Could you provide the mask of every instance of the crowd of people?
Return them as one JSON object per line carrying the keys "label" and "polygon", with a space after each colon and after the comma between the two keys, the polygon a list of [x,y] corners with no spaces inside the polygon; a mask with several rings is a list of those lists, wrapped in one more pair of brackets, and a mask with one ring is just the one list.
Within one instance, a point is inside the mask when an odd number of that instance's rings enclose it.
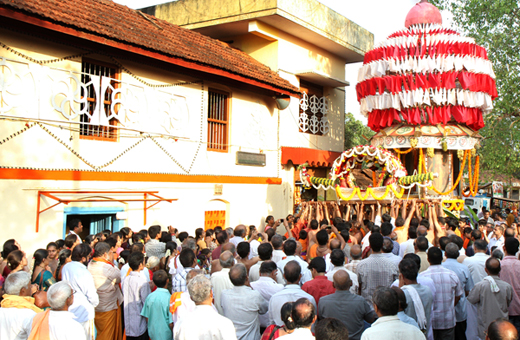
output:
{"label": "crowd of people", "polygon": [[48,243],[45,249],[37,249],[29,262],[20,243],[12,239],[5,241],[1,255],[0,269],[1,277],[0,339],[51,339],[148,340],[229,339],[262,340],[351,339],[356,340],[393,339],[419,340],[470,339],[517,340],[520,327],[520,274],[518,212],[497,208],[479,213],[479,221],[445,216],[439,200],[397,200],[389,204],[339,204],[335,202],[303,202],[298,213],[278,220],[268,215],[262,231],[254,226],[239,225],[234,228],[196,229],[193,235],[170,226],[165,230],[157,225],[135,232],[126,227],[116,232],[107,231],[81,239],[83,228],[80,220],[70,220],[66,239]]}

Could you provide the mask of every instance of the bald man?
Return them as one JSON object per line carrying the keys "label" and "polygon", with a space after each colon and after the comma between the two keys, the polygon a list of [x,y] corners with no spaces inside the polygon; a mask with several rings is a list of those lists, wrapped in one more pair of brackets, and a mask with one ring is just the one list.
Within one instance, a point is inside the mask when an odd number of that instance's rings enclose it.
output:
{"label": "bald man", "polygon": [[360,245],[356,244],[351,247],[350,251],[350,255],[352,259],[353,260],[349,261],[345,266],[346,269],[351,271],[356,274],[357,274],[357,266],[360,261],[361,261],[362,253],[362,249]]}
{"label": "bald man", "polygon": [[224,251],[220,256],[219,261],[222,268],[220,271],[216,272],[211,275],[211,283],[213,292],[214,302],[219,314],[223,315],[223,312],[221,304],[221,296],[223,291],[227,289],[232,289],[234,286],[230,279],[229,274],[230,270],[233,266],[235,262],[233,254],[229,251]]}
{"label": "bald man", "polygon": [[[371,323],[375,320],[377,316],[364,298],[350,292],[350,288],[353,284],[347,271],[337,271],[333,277],[333,284],[335,289],[335,293],[330,295],[324,296],[319,300],[318,309],[318,317],[320,320],[326,318],[335,318],[341,321],[347,327],[349,335],[349,339],[355,340],[359,340],[364,329],[364,321]],[[348,308],[343,307],[348,306]]]}
{"label": "bald man", "polygon": [[239,224],[241,225],[236,226],[233,233],[234,236],[228,241],[236,246],[235,247],[241,242],[246,241],[245,238],[245,237],[247,233],[247,228],[245,225]]}
{"label": "bald man", "polygon": [[493,321],[499,318],[508,319],[508,308],[512,300],[513,289],[509,284],[499,278],[499,274],[501,269],[499,260],[491,257],[486,260],[486,266],[485,270],[488,275],[481,281],[475,285],[468,295],[467,299],[470,303],[475,304],[478,310],[478,322],[479,338],[484,340],[486,330]]}
{"label": "bald man", "polygon": [[331,262],[330,258],[331,252],[335,249],[343,250],[341,248],[341,243],[338,239],[334,238],[335,239],[330,240],[329,244],[330,252],[324,257],[326,264],[326,272],[329,272],[334,267]]}
{"label": "bald man", "polygon": [[[221,248],[221,254],[226,251],[230,252],[234,256],[235,256],[236,248],[233,243],[225,243]],[[219,258],[215,259],[212,260],[211,267],[211,274],[212,274],[221,270],[222,268],[220,264],[220,255]]]}
{"label": "bald man", "polygon": [[268,303],[258,291],[252,290],[249,286],[249,281],[247,273],[247,268],[242,264],[237,264],[230,269],[229,273],[229,277],[234,287],[222,292],[220,301],[224,316],[231,320],[235,327],[238,339],[260,340],[260,326],[259,315],[264,314],[268,311]]}
{"label": "bald man", "polygon": [[488,328],[487,333],[486,340],[518,340],[518,332],[514,325],[508,321],[504,320],[496,320],[491,323]]}
{"label": "bald man", "polygon": [[[181,304],[176,307],[170,307],[170,311],[172,315],[172,320],[174,324],[178,322],[186,315],[194,311],[196,306],[195,302],[190,297],[189,291],[185,291],[180,294],[180,296],[173,294],[170,299],[170,306],[176,306],[176,300],[179,299]],[[187,286],[191,280],[196,276],[203,273],[200,269],[193,269],[187,274],[186,279]]]}
{"label": "bald man", "polygon": [[291,315],[294,322],[295,328],[293,332],[287,335],[280,337],[286,340],[314,340],[315,338],[311,331],[311,327],[316,320],[316,309],[314,305],[308,299],[304,298],[300,298],[294,302],[292,311]]}
{"label": "bald man", "polygon": [[285,325],[281,317],[281,309],[285,302],[295,301],[301,298],[307,298],[316,308],[317,305],[313,296],[302,290],[299,284],[301,277],[301,269],[300,264],[296,261],[289,261],[284,268],[284,277],[288,284],[283,289],[272,296],[269,303],[269,323],[282,327]]}

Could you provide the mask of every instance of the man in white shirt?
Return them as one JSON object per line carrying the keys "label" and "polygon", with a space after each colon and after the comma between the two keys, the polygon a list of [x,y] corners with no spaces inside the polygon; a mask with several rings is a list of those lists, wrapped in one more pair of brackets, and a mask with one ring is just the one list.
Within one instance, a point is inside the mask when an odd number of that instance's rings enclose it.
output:
{"label": "man in white shirt", "polygon": [[[183,272],[184,268],[180,262],[180,260],[179,256],[174,256],[176,257],[171,257],[169,265],[170,269],[169,272],[172,276],[173,277],[178,273]],[[188,237],[182,243],[182,250],[187,249],[191,249],[196,255],[197,249],[197,245],[195,239]],[[197,266],[197,269],[201,269],[199,268]]]}
{"label": "man in white shirt", "polygon": [[409,226],[411,227],[408,230],[408,240],[400,244],[399,256],[402,258],[408,253],[414,253],[414,243],[417,238],[417,228],[413,226]]}
{"label": "man in white shirt", "polygon": [[[391,223],[394,228],[395,226],[395,218],[388,214],[387,213],[381,214],[381,206],[378,202],[377,207],[377,212],[376,216],[374,220],[374,224],[380,226],[383,222],[387,222]],[[394,203],[393,201],[390,208],[393,215],[394,212]]]}
{"label": "man in white shirt", "polygon": [[224,251],[220,256],[219,262],[222,268],[220,271],[216,272],[211,275],[211,286],[212,284],[214,302],[219,314],[223,315],[223,312],[221,304],[221,295],[223,291],[227,289],[231,289],[234,287],[229,277],[230,268],[234,266],[234,258],[232,253],[228,251]]}
{"label": "man in white shirt", "polygon": [[233,288],[222,292],[221,300],[221,304],[224,316],[232,320],[236,330],[237,338],[241,339],[260,340],[260,328],[259,315],[265,314],[268,309],[268,303],[259,292],[251,289],[249,285],[246,267],[242,264],[237,264],[231,268],[229,275],[230,279],[234,286]]}
{"label": "man in white shirt", "polygon": [[309,294],[302,290],[299,284],[301,277],[301,269],[300,264],[296,261],[289,261],[284,268],[284,277],[287,283],[283,290],[273,295],[269,303],[269,324],[275,324],[281,328],[284,324],[281,318],[281,307],[287,302],[295,301],[300,298],[307,298],[314,306],[316,311],[317,309],[316,302],[312,295]]}
{"label": "man in white shirt", "polygon": [[308,299],[304,298],[300,298],[294,303],[292,313],[291,313],[294,323],[296,327],[294,331],[290,334],[281,337],[278,339],[289,340],[314,340],[315,338],[311,331],[312,324],[316,321],[317,317],[316,308]]}
{"label": "man in white shirt", "polygon": [[281,235],[275,234],[271,239],[271,243],[274,249],[272,257],[272,260],[276,263],[277,263],[287,256],[286,255],[282,249],[283,247],[283,238]]}
{"label": "man in white shirt", "polygon": [[[269,243],[261,243],[258,248],[258,255],[260,259],[257,263],[252,266],[249,271],[249,278],[250,282],[256,282],[260,277],[260,268],[263,262],[272,260],[273,250],[273,246]],[[276,273],[276,282],[280,284],[285,284],[282,273],[278,270]]]}
{"label": "man in white shirt", "polygon": [[83,231],[83,227],[82,222],[78,219],[73,219],[69,221],[68,225],[69,229],[69,234],[67,235],[75,235],[80,243],[82,243],[81,237],[78,234],[82,232]]}
{"label": "man in white shirt", "polygon": [[308,267],[308,263],[299,257],[295,255],[297,246],[297,241],[292,239],[288,239],[290,240],[285,241],[283,245],[284,252],[286,255],[285,259],[277,262],[277,265],[282,274],[284,273],[284,268],[287,263],[291,261],[297,261],[300,265],[302,277],[301,280],[300,285],[302,285],[306,282],[312,280],[312,274]]}
{"label": "man in white shirt", "polygon": [[78,245],[73,249],[71,257],[72,261],[66,264],[62,270],[62,281],[68,281],[74,292],[74,301],[68,310],[74,314],[74,319],[84,327],[87,339],[94,339],[94,326],[95,308],[99,303],[99,299],[92,275],[88,270],[86,266],[91,255],[92,250],[89,245],[83,243]]}
{"label": "man in white shirt", "polygon": [[[279,271],[276,265],[273,261],[264,261],[260,268],[260,276],[258,280],[254,282],[250,282],[251,288],[260,293],[267,303],[269,303],[272,296],[282,290],[283,290],[284,286],[275,282],[276,278]],[[267,328],[269,325],[269,313],[259,315],[260,325],[261,328]]]}
{"label": "man in white shirt", "polygon": [[38,289],[37,285],[31,285],[31,275],[24,271],[9,274],[4,283],[4,288],[5,292],[0,310],[0,339],[4,340],[14,340],[21,330],[25,319],[34,317],[38,313],[43,311],[34,305],[34,298],[30,298]]}
{"label": "man in white shirt", "polygon": [[473,283],[476,284],[482,280],[487,274],[485,270],[485,262],[490,257],[486,253],[487,245],[486,241],[482,240],[476,240],[473,245],[475,255],[464,259],[463,264],[467,266],[473,279]]}
{"label": "man in white shirt", "polygon": [[496,249],[498,249],[503,252],[502,247],[503,249],[504,241],[504,226],[502,225],[497,224],[494,226],[494,230],[492,234],[490,235],[489,240],[488,248],[491,252],[492,247],[496,246]]}
{"label": "man in white shirt", "polygon": [[358,278],[357,274],[345,268],[344,263],[345,258],[344,253],[340,250],[335,249],[332,252],[330,257],[333,267],[326,275],[329,281],[334,282],[333,279],[335,273],[340,270],[346,271],[349,275],[352,284],[350,288],[350,292],[354,294],[358,294],[359,287]]}
{"label": "man in white shirt", "polygon": [[252,238],[249,240],[251,250],[249,255],[249,259],[251,259],[257,256],[258,256],[258,248],[261,244],[261,242],[257,239],[262,236],[258,235],[260,234],[254,234],[250,237]]}
{"label": "man in white shirt", "polygon": [[[487,275],[485,268],[486,261],[490,256],[486,254],[487,244],[486,240],[476,240],[473,245],[474,252],[475,252],[474,256],[464,258],[463,264],[467,266],[471,274],[474,285],[482,281]],[[474,304],[467,302],[467,320],[466,337],[469,339],[473,339],[478,337],[478,312],[477,308]]]}
{"label": "man in white shirt", "polygon": [[401,257],[397,256],[398,255],[393,254],[393,250],[394,244],[392,240],[388,237],[384,237],[383,244],[382,252],[384,256],[390,260],[398,266],[399,262],[401,261]]}
{"label": "man in white shirt", "polygon": [[173,332],[174,336],[174,340],[191,340],[195,339],[204,340],[237,340],[235,329],[232,321],[227,318],[220,315],[211,306],[213,298],[210,280],[201,274],[194,277],[188,284],[188,291],[192,300],[194,301],[196,306],[194,311],[185,315],[179,322],[175,323]]}
{"label": "man in white shirt", "polygon": [[399,303],[397,293],[389,287],[379,287],[374,292],[372,299],[374,306],[374,310],[379,318],[373,323],[371,327],[366,329],[361,336],[361,340],[378,340],[382,339],[389,340],[400,340],[404,339],[411,340],[424,340],[425,338],[422,332],[416,327],[405,323],[400,320],[397,315],[399,308]]}
{"label": "man in white shirt", "polygon": [[236,248],[240,242],[246,241],[245,239],[246,233],[247,235],[246,226],[241,224],[236,227],[235,227],[233,235],[235,235],[228,241],[231,243],[235,245]]}
{"label": "man in white shirt", "polygon": [[74,320],[74,315],[68,311],[74,300],[74,296],[71,288],[66,281],[61,281],[51,286],[47,293],[47,297],[51,310],[38,314],[25,320],[21,331],[16,338],[18,340],[26,340],[30,336],[40,339],[59,340],[87,340],[84,328],[78,322]]}

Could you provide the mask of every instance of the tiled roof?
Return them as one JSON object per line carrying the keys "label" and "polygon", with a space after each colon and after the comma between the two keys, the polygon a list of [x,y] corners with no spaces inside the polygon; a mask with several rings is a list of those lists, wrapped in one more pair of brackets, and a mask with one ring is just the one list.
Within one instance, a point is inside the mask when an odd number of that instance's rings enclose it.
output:
{"label": "tiled roof", "polygon": [[217,70],[221,70],[284,90],[297,94],[299,90],[268,67],[242,52],[231,47],[225,43],[145,14],[108,0],[0,0],[0,7],[10,8],[32,16],[37,16],[58,25],[71,28],[105,38],[113,41],[130,45],[171,57],[178,58]]}

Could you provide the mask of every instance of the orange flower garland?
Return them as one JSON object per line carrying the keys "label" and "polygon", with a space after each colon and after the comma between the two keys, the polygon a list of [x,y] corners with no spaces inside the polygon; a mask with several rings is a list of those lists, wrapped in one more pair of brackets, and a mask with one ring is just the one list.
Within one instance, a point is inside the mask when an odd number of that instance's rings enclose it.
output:
{"label": "orange flower garland", "polygon": [[467,150],[464,152],[464,156],[462,164],[460,168],[459,174],[452,188],[449,190],[445,192],[441,192],[434,187],[433,188],[433,184],[429,189],[430,189],[436,192],[437,194],[442,195],[448,195],[452,193],[458,185],[460,181],[461,177],[462,179],[463,169],[465,168],[465,164],[467,159],[468,153],[471,151]]}
{"label": "orange flower garland", "polygon": [[400,150],[395,148],[393,149],[394,151],[395,152],[400,155],[405,154],[407,154],[411,152],[414,148],[412,147],[407,150],[405,151],[400,151]]}
{"label": "orange flower garland", "polygon": [[468,194],[462,193],[464,197],[475,196],[476,196],[478,188],[479,170],[479,156],[476,157],[475,165],[475,169],[472,175],[471,162],[471,152],[469,157],[468,171],[469,183],[468,188],[469,186],[469,192]]}

